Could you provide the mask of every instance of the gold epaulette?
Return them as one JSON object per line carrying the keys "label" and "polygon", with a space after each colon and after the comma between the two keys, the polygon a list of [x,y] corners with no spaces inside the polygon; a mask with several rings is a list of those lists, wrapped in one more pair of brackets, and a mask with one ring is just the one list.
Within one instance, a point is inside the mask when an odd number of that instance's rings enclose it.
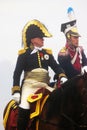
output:
{"label": "gold epaulette", "polygon": [[44,48],[44,49],[48,54],[52,54],[52,50],[47,48]]}
{"label": "gold epaulette", "polygon": [[18,51],[18,55],[24,54],[28,48],[29,47],[22,49]]}
{"label": "gold epaulette", "polygon": [[18,55],[24,54],[26,51],[25,49],[22,49],[18,51]]}
{"label": "gold epaulette", "polygon": [[65,47],[63,47],[60,51],[58,55],[60,56],[64,56],[68,54],[67,48]]}
{"label": "gold epaulette", "polygon": [[66,47],[63,47],[60,51],[61,53],[65,53],[66,51]]}

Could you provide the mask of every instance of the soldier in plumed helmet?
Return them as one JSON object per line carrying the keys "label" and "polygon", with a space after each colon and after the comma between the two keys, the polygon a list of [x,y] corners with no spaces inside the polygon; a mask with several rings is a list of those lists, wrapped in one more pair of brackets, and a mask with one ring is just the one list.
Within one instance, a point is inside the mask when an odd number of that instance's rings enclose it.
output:
{"label": "soldier in plumed helmet", "polygon": [[73,78],[73,77],[82,73],[84,73],[84,71],[87,71],[87,59],[85,54],[84,51],[83,47],[79,45],[79,41],[80,33],[79,35],[76,23],[76,20],[71,20],[73,21],[70,21],[66,23],[61,24],[61,33],[62,31],[65,35],[66,39],[66,43],[64,47],[59,51],[58,55],[58,59],[57,59],[61,66],[64,70],[68,78],[69,79]]}
{"label": "soldier in plumed helmet", "polygon": [[[28,123],[30,112],[30,105],[27,101],[27,99],[28,95],[33,93],[38,89],[42,87],[47,87],[45,88],[49,89],[48,83],[49,85],[50,79],[48,69],[48,67],[51,67],[61,81],[62,82],[68,81],[67,80],[66,76],[63,70],[60,66],[55,60],[52,54],[52,52],[51,50],[42,48],[44,45],[44,37],[48,37],[48,38],[52,36],[48,31],[44,24],[39,21],[35,19],[30,21],[24,26],[22,33],[22,44],[24,45],[24,49],[19,51],[19,54],[17,60],[16,66],[14,71],[13,80],[12,94],[15,101],[19,103],[18,113],[17,130],[26,130],[27,125]],[[24,72],[24,76],[21,85],[20,82],[22,72]],[[21,92],[20,90],[21,87]]]}

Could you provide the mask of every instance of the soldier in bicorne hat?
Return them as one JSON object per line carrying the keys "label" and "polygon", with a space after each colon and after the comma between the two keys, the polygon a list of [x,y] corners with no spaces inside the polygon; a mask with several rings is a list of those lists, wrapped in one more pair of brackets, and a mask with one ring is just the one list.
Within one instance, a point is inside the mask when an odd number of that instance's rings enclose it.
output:
{"label": "soldier in bicorne hat", "polygon": [[[28,98],[29,94],[33,94],[38,89],[42,87],[46,87],[48,89],[50,88],[51,91],[54,89],[48,86],[50,79],[48,71],[48,67],[51,67],[55,73],[56,73],[58,78],[63,82],[67,81],[66,75],[65,74],[63,70],[60,66],[55,60],[52,54],[52,52],[51,50],[42,48],[44,45],[44,37],[48,37],[48,38],[52,36],[48,31],[44,24],[43,24],[39,21],[35,19],[27,23],[23,29],[22,34],[22,44],[24,45],[24,49],[20,50],[19,53],[19,57],[18,55],[16,66],[14,71],[13,80],[13,84],[12,91],[13,99],[15,99],[19,104],[18,115],[17,128],[17,130],[26,130],[27,125],[28,123],[30,112],[30,105],[27,101],[27,96]],[[20,81],[22,72],[24,72],[24,76],[23,79],[22,84],[20,85]],[[20,87],[21,85],[21,92],[20,92]],[[19,99],[20,99],[20,103],[19,103]],[[20,97],[20,93],[21,93],[21,95]]]}
{"label": "soldier in bicorne hat", "polygon": [[64,47],[59,51],[58,55],[58,59],[57,59],[61,66],[64,70],[66,74],[69,79],[72,78],[77,75],[81,74],[82,71],[84,74],[84,70],[87,70],[87,59],[82,46],[79,46],[79,40],[80,34],[78,32],[76,24],[76,20],[71,21],[66,23],[63,23],[61,26],[61,32],[63,32],[64,33],[66,38],[66,42],[65,47]]}

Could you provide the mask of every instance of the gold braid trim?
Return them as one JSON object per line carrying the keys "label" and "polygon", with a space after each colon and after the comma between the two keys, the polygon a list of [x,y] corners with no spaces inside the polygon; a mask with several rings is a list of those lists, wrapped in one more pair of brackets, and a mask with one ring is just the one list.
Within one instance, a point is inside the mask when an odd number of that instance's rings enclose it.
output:
{"label": "gold braid trim", "polygon": [[13,95],[16,91],[20,92],[20,87],[18,86],[13,86],[12,89],[12,93]]}
{"label": "gold braid trim", "polygon": [[39,51],[37,51],[38,61],[40,69],[42,67],[40,57]]}
{"label": "gold braid trim", "polygon": [[13,99],[9,104],[6,111],[3,121],[4,128],[6,128],[7,119],[9,118],[9,115],[11,107],[15,104],[15,101]]}
{"label": "gold braid trim", "polygon": [[65,77],[67,76],[63,73],[61,73],[60,75],[59,73],[59,78],[64,77]]}

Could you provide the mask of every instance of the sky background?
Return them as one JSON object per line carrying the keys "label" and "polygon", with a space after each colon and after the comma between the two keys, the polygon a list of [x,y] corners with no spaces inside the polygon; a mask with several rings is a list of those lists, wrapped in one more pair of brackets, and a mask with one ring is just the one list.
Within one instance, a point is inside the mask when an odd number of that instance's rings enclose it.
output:
{"label": "sky background", "polygon": [[[4,130],[2,122],[3,122],[3,112],[6,105],[12,98],[11,94],[11,90],[13,82],[13,72],[15,67],[18,51],[19,50],[23,47],[21,47],[22,35],[22,30],[25,24],[29,21],[33,19],[37,19],[44,23],[53,36],[52,38],[45,39],[44,44],[46,48],[51,48],[53,52],[55,59],[57,59],[57,55],[59,50],[65,45],[65,37],[63,33],[61,32],[60,31],[61,23],[64,23],[69,21],[67,14],[67,9],[68,7],[72,7],[74,9],[76,20],[77,18],[77,24],[78,30],[81,36],[80,40],[79,38],[80,45],[82,45],[85,50],[86,56],[87,54],[87,14],[86,16],[87,10],[87,0],[40,0],[0,0],[0,130]],[[53,76],[53,73],[50,69],[50,75]]]}

